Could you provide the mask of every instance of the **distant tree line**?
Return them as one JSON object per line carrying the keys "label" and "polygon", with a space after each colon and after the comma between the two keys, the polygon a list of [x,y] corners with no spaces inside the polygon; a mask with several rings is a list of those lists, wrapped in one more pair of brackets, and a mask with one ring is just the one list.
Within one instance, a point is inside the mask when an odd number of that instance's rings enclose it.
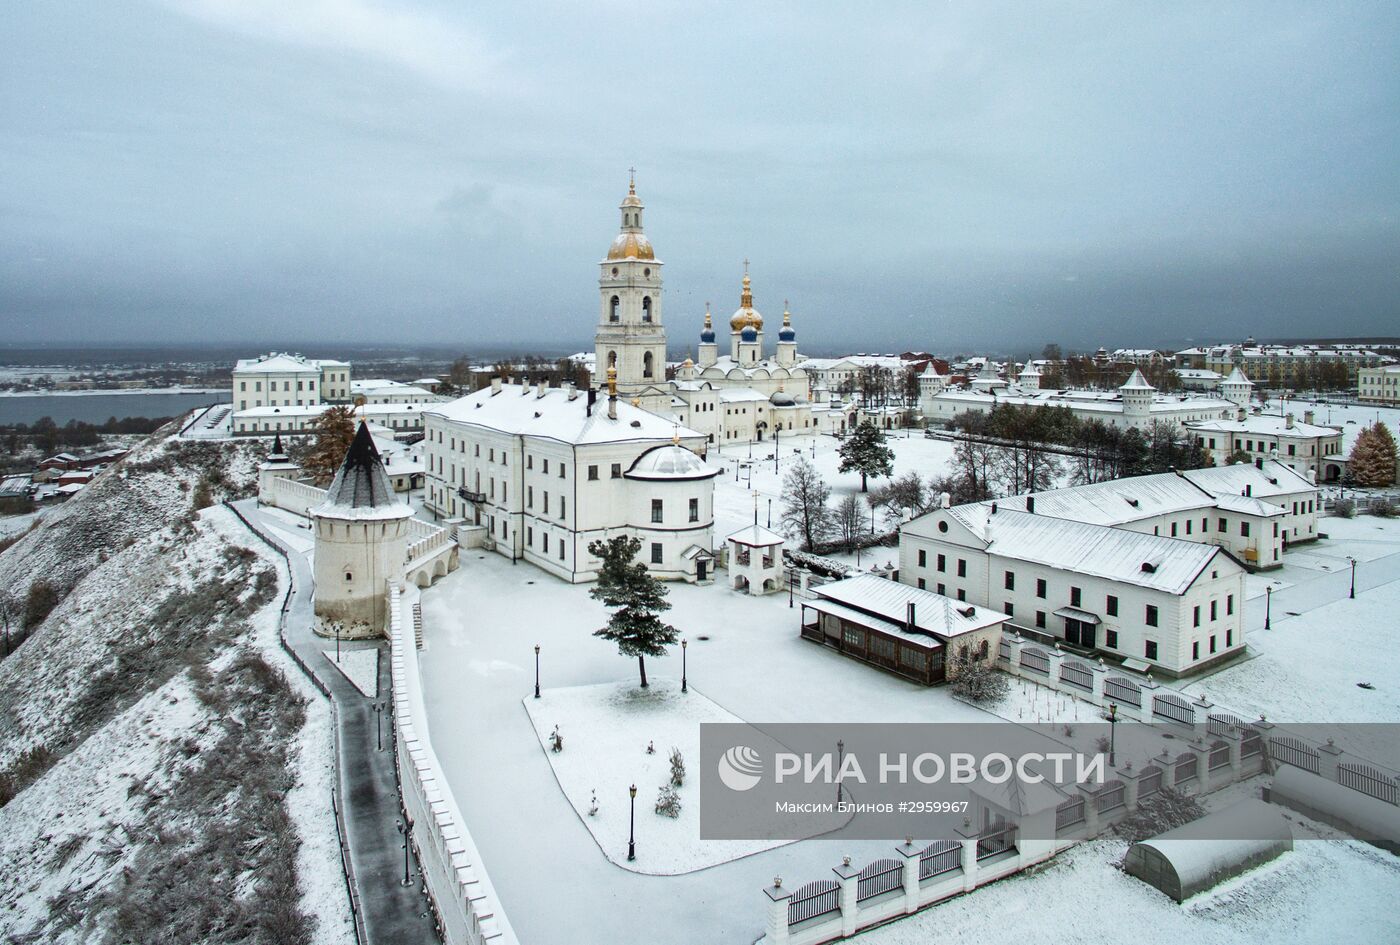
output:
{"label": "distant tree line", "polygon": [[51,417],[45,416],[31,424],[0,425],[0,438],[9,454],[17,454],[28,446],[47,455],[65,449],[93,447],[100,444],[104,435],[125,434],[149,434],[172,420],[168,417],[153,418],[137,417],[118,419],[115,415],[100,425],[74,420],[60,426]]}

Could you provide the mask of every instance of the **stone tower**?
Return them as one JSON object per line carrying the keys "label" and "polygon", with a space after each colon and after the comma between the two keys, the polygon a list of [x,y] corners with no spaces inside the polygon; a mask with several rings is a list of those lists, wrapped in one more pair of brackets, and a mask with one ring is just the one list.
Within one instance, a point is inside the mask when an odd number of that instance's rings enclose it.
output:
{"label": "stone tower", "polygon": [[749,366],[763,359],[763,318],[753,305],[753,298],[747,260],[746,259],[741,291],[741,304],[730,319],[731,337],[731,359],[740,366]]}
{"label": "stone tower", "polygon": [[1129,378],[1119,389],[1124,407],[1123,413],[1126,425],[1133,427],[1144,428],[1150,424],[1151,409],[1156,389],[1147,382],[1139,369],[1135,368]]}
{"label": "stone tower", "polygon": [[1240,408],[1248,408],[1252,396],[1253,384],[1237,364],[1229,376],[1220,383],[1219,392],[1223,398]]}
{"label": "stone tower", "polygon": [[596,378],[604,377],[609,366],[617,368],[618,388],[623,395],[633,395],[647,387],[665,383],[666,336],[662,318],[662,293],[661,262],[656,259],[653,248],[643,231],[643,205],[636,194],[634,179],[621,205],[621,227],[600,267],[600,318],[595,336]]}
{"label": "stone tower", "polygon": [[366,425],[362,422],[341,466],[331,484],[324,503],[310,510],[315,530],[314,575],[314,604],[318,632],[334,636],[337,623],[343,636],[354,638],[382,634],[387,622],[386,594],[389,581],[403,581],[411,507],[397,500]]}

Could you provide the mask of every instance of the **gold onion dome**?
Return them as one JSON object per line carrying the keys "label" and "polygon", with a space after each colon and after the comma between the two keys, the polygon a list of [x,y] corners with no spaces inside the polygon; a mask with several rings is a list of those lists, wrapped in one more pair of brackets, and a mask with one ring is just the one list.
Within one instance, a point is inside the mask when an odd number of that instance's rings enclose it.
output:
{"label": "gold onion dome", "polygon": [[655,258],[653,248],[646,236],[639,232],[625,232],[619,234],[612,243],[607,255],[608,260],[624,260],[628,259],[651,260]]}
{"label": "gold onion dome", "polygon": [[753,308],[753,303],[750,278],[746,272],[742,280],[741,306],[730,319],[731,331],[740,331],[747,327],[752,327],[756,330],[761,330],[763,326],[763,319],[760,313]]}

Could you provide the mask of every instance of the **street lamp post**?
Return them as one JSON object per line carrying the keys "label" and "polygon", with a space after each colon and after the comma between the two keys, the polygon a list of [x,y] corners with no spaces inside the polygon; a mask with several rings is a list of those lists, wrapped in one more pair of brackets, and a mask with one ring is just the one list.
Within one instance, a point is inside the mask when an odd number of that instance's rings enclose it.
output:
{"label": "street lamp post", "polygon": [[541,698],[540,681],[540,656],[541,646],[537,643],[534,647],[535,659],[535,677],[534,698]]}
{"label": "street lamp post", "polygon": [[406,819],[397,822],[397,827],[403,835],[404,861],[404,875],[400,885],[406,886],[411,885],[409,844],[410,826]]}
{"label": "street lamp post", "polygon": [[635,801],[637,790],[635,783],[629,787],[629,794],[631,801],[631,806],[629,830],[629,846],[627,859],[630,861],[635,861]]}
{"label": "street lamp post", "polygon": [[1271,597],[1272,589],[1271,585],[1266,587],[1266,617],[1264,627],[1267,630],[1271,628]]}
{"label": "street lamp post", "polygon": [[843,765],[844,751],[844,741],[839,738],[837,743],[838,751],[837,779],[838,788],[837,801],[839,805],[843,800],[843,784],[840,776],[840,772]]}
{"label": "street lamp post", "polygon": [[376,717],[376,751],[382,751],[382,729],[381,722],[383,707],[383,703],[376,702],[374,706]]}
{"label": "street lamp post", "polygon": [[682,685],[682,693],[688,692],[687,671],[687,654],[688,642],[684,637],[681,642],[683,662]]}
{"label": "street lamp post", "polygon": [[1110,703],[1109,710],[1110,732],[1110,753],[1109,764],[1113,767],[1116,763],[1115,755],[1116,741],[1116,729],[1117,713],[1118,707],[1116,703]]}
{"label": "street lamp post", "polygon": [[774,468],[776,474],[779,470],[780,434],[781,427],[780,422],[775,425],[774,440]]}
{"label": "street lamp post", "polygon": [[341,660],[340,654],[341,652],[341,628],[338,621],[336,624],[336,661],[338,665]]}
{"label": "street lamp post", "polygon": [[1351,599],[1355,599],[1356,595],[1355,590],[1355,578],[1357,559],[1352,556],[1348,556],[1351,569],[1351,576],[1350,591],[1349,595]]}

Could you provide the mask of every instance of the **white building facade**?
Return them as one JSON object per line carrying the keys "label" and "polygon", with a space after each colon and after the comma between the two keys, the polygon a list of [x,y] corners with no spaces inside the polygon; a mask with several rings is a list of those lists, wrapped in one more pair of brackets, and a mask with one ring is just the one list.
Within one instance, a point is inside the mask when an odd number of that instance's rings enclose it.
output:
{"label": "white building facade", "polygon": [[344,361],[308,359],[299,355],[275,353],[252,359],[239,360],[232,371],[232,402],[235,412],[265,406],[312,406],[324,403],[347,403],[351,395],[351,366]]}

